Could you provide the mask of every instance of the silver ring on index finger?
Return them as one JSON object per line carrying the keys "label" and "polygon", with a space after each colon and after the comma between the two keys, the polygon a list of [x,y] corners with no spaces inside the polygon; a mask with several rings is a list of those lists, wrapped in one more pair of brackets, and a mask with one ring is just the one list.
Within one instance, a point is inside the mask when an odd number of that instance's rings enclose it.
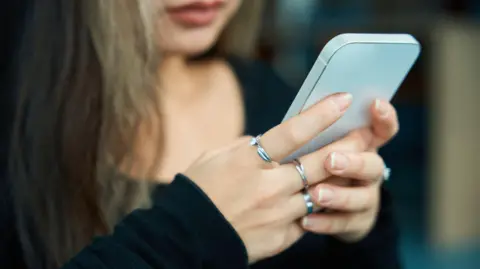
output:
{"label": "silver ring on index finger", "polygon": [[261,135],[256,135],[258,136],[254,137],[250,140],[250,144],[251,146],[255,146],[257,148],[257,152],[261,159],[268,163],[271,163],[272,161],[272,160],[270,156],[265,150],[262,146],[260,142]]}

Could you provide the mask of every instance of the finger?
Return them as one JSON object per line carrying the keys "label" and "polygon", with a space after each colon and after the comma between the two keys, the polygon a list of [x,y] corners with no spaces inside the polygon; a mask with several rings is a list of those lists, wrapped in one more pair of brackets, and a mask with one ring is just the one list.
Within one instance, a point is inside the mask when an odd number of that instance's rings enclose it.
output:
{"label": "finger", "polygon": [[366,129],[361,129],[351,133],[344,138],[329,145],[317,151],[304,156],[299,159],[302,164],[304,165],[309,185],[314,185],[326,179],[332,175],[330,171],[326,169],[324,164],[331,152],[345,152],[353,154],[363,152],[368,148],[373,134]]}
{"label": "finger", "polygon": [[374,103],[371,108],[372,118],[372,125],[371,127],[375,137],[372,143],[371,147],[374,148],[380,147],[392,139],[398,132],[399,128],[399,124],[398,120],[397,113],[394,107],[388,102],[377,99]]}
{"label": "finger", "polygon": [[262,137],[261,142],[263,147],[274,161],[280,161],[311,140],[341,117],[351,104],[352,96],[346,93],[340,93],[329,96],[299,115],[294,117],[266,132]]}
{"label": "finger", "polygon": [[[371,132],[366,128],[351,133],[344,138],[326,146],[326,147],[304,156],[299,159],[300,163],[303,165],[305,174],[309,185],[313,185],[326,179],[332,174],[326,169],[324,164],[328,156],[332,151],[347,152],[362,152],[367,149],[373,136]],[[303,189],[304,185],[299,173],[294,163],[280,165],[277,168],[266,171],[265,174],[273,182],[278,183],[279,179],[283,184],[284,192],[293,194]]]}
{"label": "finger", "polygon": [[330,235],[335,235],[355,232],[359,231],[363,231],[369,227],[371,221],[367,214],[357,214],[341,213],[335,212],[337,213],[320,213],[312,214],[303,218],[302,219],[302,226],[305,230],[316,233]]}
{"label": "finger", "polygon": [[351,212],[357,212],[369,210],[373,208],[377,205],[379,197],[379,189],[375,186],[367,186],[345,187],[327,184],[320,184],[310,189],[310,194],[314,203],[319,207],[322,208]]}
{"label": "finger", "polygon": [[330,184],[338,186],[349,187],[351,187],[356,186],[353,183],[354,180],[350,178],[339,177],[335,176],[332,176],[327,179],[321,182],[323,183],[320,184]]}
{"label": "finger", "polygon": [[371,128],[369,127],[365,127],[363,128],[357,129],[349,133],[346,137],[347,137],[352,140],[352,143],[357,143],[355,147],[347,149],[347,150],[343,152],[359,152],[368,151],[373,143],[375,138],[374,134]]}
{"label": "finger", "polygon": [[[297,220],[302,217],[307,215],[308,214],[308,210],[306,198],[302,192],[299,192],[290,197],[289,202],[287,206],[288,207],[284,209],[284,214],[289,217],[285,220],[287,221],[292,221]],[[314,200],[310,200],[311,203]],[[309,198],[312,199],[314,198]]]}
{"label": "finger", "polygon": [[[280,165],[276,162],[267,162],[263,160],[257,151],[258,147],[251,146],[251,142],[253,138],[252,136],[243,136],[235,141],[235,142],[222,149],[217,150],[210,153],[215,154],[222,153],[226,151],[239,151],[238,154],[233,154],[237,158],[233,160],[236,164],[250,165],[254,165],[264,169],[269,169]],[[245,156],[250,156],[246,158]]]}
{"label": "finger", "polygon": [[331,152],[326,160],[324,165],[327,171],[332,175],[361,180],[367,183],[377,182],[382,177],[385,167],[384,161],[376,152],[347,153]]}

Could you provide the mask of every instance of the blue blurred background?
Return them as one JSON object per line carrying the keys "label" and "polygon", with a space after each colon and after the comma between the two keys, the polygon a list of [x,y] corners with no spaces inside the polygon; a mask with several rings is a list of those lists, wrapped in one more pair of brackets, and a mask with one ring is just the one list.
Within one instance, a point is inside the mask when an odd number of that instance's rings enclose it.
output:
{"label": "blue blurred background", "polygon": [[480,123],[480,110],[476,104],[480,99],[480,64],[480,0],[474,0],[308,0],[279,0],[266,2],[263,27],[258,46],[258,57],[271,63],[289,84],[299,88],[315,59],[327,41],[338,34],[350,32],[362,33],[411,33],[422,43],[423,51],[421,57],[402,86],[393,102],[398,111],[401,129],[399,135],[381,151],[387,163],[393,170],[391,181],[387,183],[395,198],[398,218],[402,233],[402,254],[407,268],[464,269],[480,268],[480,204],[477,199],[480,188],[480,178],[475,169],[480,163],[477,142]]}

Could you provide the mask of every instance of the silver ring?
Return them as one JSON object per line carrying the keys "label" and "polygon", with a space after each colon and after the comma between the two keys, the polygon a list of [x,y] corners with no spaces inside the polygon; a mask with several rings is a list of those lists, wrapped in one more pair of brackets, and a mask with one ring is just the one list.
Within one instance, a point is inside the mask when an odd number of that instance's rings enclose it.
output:
{"label": "silver ring", "polygon": [[294,159],[293,162],[295,165],[295,167],[298,172],[300,176],[304,187],[304,191],[308,191],[309,186],[307,177],[305,171],[304,167],[300,162],[298,159]]}
{"label": "silver ring", "polygon": [[313,213],[314,208],[314,204],[312,200],[312,198],[307,189],[303,191],[303,196],[305,203],[307,211],[307,215],[309,215]]}
{"label": "silver ring", "polygon": [[252,146],[256,146],[258,155],[265,161],[269,163],[273,162],[272,161],[271,157],[269,155],[261,145],[260,141],[261,135],[258,135],[250,140],[250,145]]}
{"label": "silver ring", "polygon": [[388,181],[390,179],[391,173],[391,169],[385,166],[383,173],[383,181]]}

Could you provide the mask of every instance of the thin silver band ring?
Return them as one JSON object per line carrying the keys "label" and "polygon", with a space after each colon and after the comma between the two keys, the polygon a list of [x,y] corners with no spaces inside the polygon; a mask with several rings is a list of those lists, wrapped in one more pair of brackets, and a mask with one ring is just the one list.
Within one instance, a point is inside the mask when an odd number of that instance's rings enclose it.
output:
{"label": "thin silver band ring", "polygon": [[303,196],[305,203],[307,211],[307,215],[309,215],[313,213],[314,208],[314,204],[312,200],[312,198],[307,189],[303,191]]}
{"label": "thin silver band ring", "polygon": [[266,162],[271,163],[272,161],[271,157],[269,155],[261,145],[260,141],[261,135],[258,135],[250,140],[250,145],[252,146],[256,146],[258,155]]}
{"label": "thin silver band ring", "polygon": [[294,159],[293,162],[295,165],[295,167],[301,178],[303,185],[303,196],[305,203],[307,211],[307,215],[309,215],[313,213],[314,208],[314,204],[312,200],[312,198],[309,192],[309,185],[304,166],[301,163],[298,159]]}
{"label": "thin silver band ring", "polygon": [[304,187],[304,191],[308,191],[309,185],[308,180],[306,175],[304,166],[302,165],[298,159],[294,159],[293,162],[295,165],[295,167],[298,172],[300,176]]}

